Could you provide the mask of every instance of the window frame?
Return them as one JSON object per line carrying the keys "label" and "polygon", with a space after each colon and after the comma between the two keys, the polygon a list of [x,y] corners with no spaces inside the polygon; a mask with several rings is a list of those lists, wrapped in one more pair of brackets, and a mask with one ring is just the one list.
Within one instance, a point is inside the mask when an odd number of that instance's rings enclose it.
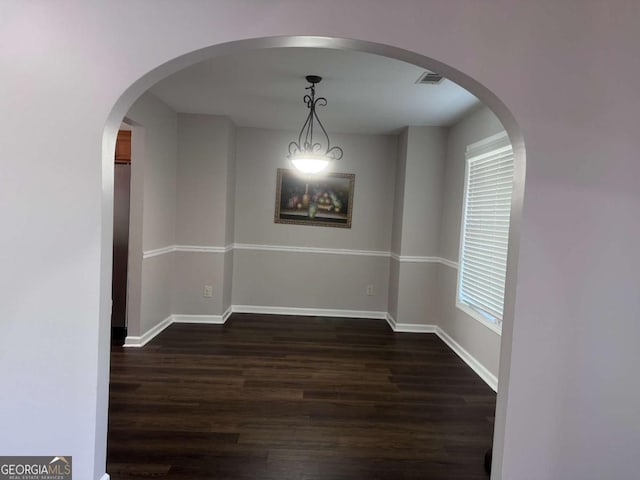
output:
{"label": "window frame", "polygon": [[[482,155],[497,154],[510,151],[513,160],[513,150],[507,132],[504,131],[497,134],[490,136],[479,141],[468,145],[465,151],[465,167],[464,188],[462,200],[460,235],[458,258],[458,268],[456,286],[456,307],[463,312],[476,320],[486,327],[498,334],[501,335],[502,331],[502,319],[498,319],[486,313],[464,301],[461,297],[463,265],[463,256],[466,232],[466,218],[470,170],[470,162]],[[513,191],[512,189],[510,200],[510,210],[509,215],[511,218],[511,210],[513,199]]]}

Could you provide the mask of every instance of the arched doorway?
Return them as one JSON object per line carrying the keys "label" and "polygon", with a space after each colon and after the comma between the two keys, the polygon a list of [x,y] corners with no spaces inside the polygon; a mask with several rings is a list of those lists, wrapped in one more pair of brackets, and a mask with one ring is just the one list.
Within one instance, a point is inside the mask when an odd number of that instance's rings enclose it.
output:
{"label": "arched doorway", "polygon": [[[207,47],[179,57],[156,68],[140,79],[126,90],[115,105],[108,118],[103,139],[103,167],[111,162],[111,152],[115,143],[115,135],[125,113],[135,99],[157,81],[183,68],[208,58],[229,54],[247,49],[261,49],[281,47],[300,47],[351,50],[370,53],[393,58],[417,65],[426,69],[437,71],[470,91],[495,113],[507,130],[514,149],[516,167],[511,219],[507,286],[505,302],[505,319],[502,339],[500,379],[501,385],[496,416],[496,432],[494,442],[494,450],[497,464],[501,456],[505,415],[504,408],[508,391],[508,368],[510,356],[511,333],[514,305],[514,284],[517,268],[515,264],[519,240],[519,228],[523,195],[525,167],[525,157],[523,139],[519,128],[509,110],[493,93],[477,82],[456,69],[441,62],[421,55],[397,48],[363,41],[323,37],[297,37],[274,37],[245,40]],[[107,391],[108,356],[101,355],[100,372],[105,374],[99,380],[99,384],[104,385],[103,392]],[[103,217],[111,217],[110,209],[104,208]],[[111,268],[103,263],[103,277],[110,275],[104,269]],[[102,297],[111,295],[103,286]],[[101,349],[105,348],[106,338],[101,338]],[[101,322],[108,321],[101,317]],[[110,186],[105,184],[107,191]],[[103,302],[109,300],[103,297]]]}

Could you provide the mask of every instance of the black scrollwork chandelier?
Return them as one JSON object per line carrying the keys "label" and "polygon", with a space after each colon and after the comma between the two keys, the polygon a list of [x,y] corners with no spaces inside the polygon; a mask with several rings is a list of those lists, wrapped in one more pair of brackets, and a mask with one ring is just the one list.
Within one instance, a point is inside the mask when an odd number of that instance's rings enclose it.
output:
{"label": "black scrollwork chandelier", "polygon": [[[316,106],[327,106],[327,99],[323,97],[315,98],[315,85],[321,81],[323,77],[308,75],[305,79],[311,84],[304,89],[311,91],[304,96],[304,101],[309,111],[307,118],[301,129],[297,142],[293,140],[288,146],[289,151],[288,158],[296,169],[306,174],[316,174],[325,170],[332,161],[342,159],[343,151],[339,146],[332,146],[328,135],[316,112]],[[316,124],[321,132],[321,139],[314,138],[314,133],[319,133]]]}

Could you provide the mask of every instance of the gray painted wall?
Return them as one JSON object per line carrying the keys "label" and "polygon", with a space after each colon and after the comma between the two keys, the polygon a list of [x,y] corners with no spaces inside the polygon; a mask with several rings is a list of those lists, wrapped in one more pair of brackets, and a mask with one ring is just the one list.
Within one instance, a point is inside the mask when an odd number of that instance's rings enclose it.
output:
{"label": "gray painted wall", "polygon": [[235,203],[236,181],[236,138],[237,130],[234,124],[230,120],[225,126],[226,140],[226,189],[225,234],[225,245],[230,245],[234,243],[235,235]]}
{"label": "gray painted wall", "polygon": [[[340,309],[364,311],[386,312],[389,271],[389,258],[359,256],[261,251],[236,250],[234,254],[233,305],[247,305],[328,309]],[[375,284],[375,295],[367,296],[365,290],[367,284]]]}
{"label": "gray painted wall", "polygon": [[[275,196],[275,176],[277,167],[289,167],[284,154],[293,133],[271,130],[235,128],[227,118],[214,116],[178,114],[177,209],[177,244],[221,247],[234,243],[366,249],[389,251],[395,167],[396,138],[391,136],[345,135],[332,137],[348,153],[338,166],[343,171],[357,174],[354,201],[354,226],[351,230],[274,224],[273,219]],[[174,253],[174,313],[185,315],[221,315],[231,304],[378,311],[386,311],[388,288],[388,258],[362,256],[357,257],[237,250],[228,253],[184,252]],[[203,298],[202,291],[204,284],[213,284],[213,298]],[[365,287],[374,284],[374,296],[365,295]]]}
{"label": "gray painted wall", "polygon": [[394,202],[392,226],[391,251],[399,255],[401,251],[402,237],[402,229],[406,172],[408,132],[408,127],[403,129],[398,138],[398,144],[394,192]]}
{"label": "gray painted wall", "polygon": [[[177,244],[184,245],[222,247],[233,241],[233,222],[235,178],[235,126],[227,117],[210,115],[178,114],[177,210]],[[231,275],[233,266],[232,257],[226,253],[203,252],[181,252],[176,255],[174,278],[174,313],[184,315],[221,315],[230,304]],[[212,298],[202,296],[205,284],[213,287]]]}
{"label": "gray painted wall", "polygon": [[[344,158],[334,166],[336,172],[355,173],[353,209],[353,223],[350,229],[278,224],[274,223],[274,216],[277,168],[289,168],[286,156],[288,144],[296,134],[292,132],[239,127],[237,135],[236,180],[235,242],[243,244],[278,245],[383,251],[388,252],[390,248],[397,147],[396,136],[352,135],[332,135],[332,142],[342,147],[345,152]],[[234,253],[233,304],[356,310],[365,311],[387,311],[389,258],[380,257],[237,250]],[[374,296],[366,296],[365,291],[367,284],[374,285]]]}
{"label": "gray painted wall", "polygon": [[[465,172],[466,165],[465,152],[467,146],[504,130],[496,116],[485,106],[469,114],[450,129],[447,142],[444,181],[440,243],[440,256],[457,262],[459,255],[461,219],[463,205]],[[457,270],[445,265],[438,265],[439,311],[439,326],[492,373],[497,376],[499,364],[501,338],[498,334],[456,307]]]}
{"label": "gray painted wall", "polygon": [[394,319],[398,319],[398,310],[399,306],[398,303],[399,291],[400,269],[400,263],[398,259],[394,258],[390,258],[389,267],[389,284],[388,295],[387,312]]}
{"label": "gray painted wall", "polygon": [[444,161],[446,150],[447,129],[436,127],[421,127],[409,126],[407,133],[406,167],[402,216],[402,237],[400,254],[412,256],[438,256],[439,246],[444,167]]}
{"label": "gray painted wall", "polygon": [[221,313],[224,313],[231,307],[232,303],[233,274],[234,270],[234,257],[235,255],[233,251],[228,251],[223,254],[224,256],[223,282],[222,289],[222,298]]}
{"label": "gray painted wall", "polygon": [[136,336],[145,332],[172,314],[172,289],[171,275],[174,260],[173,253],[142,260],[142,252],[175,244],[176,210],[176,140],[177,116],[171,108],[152,95],[146,93],[133,104],[126,117],[135,123],[132,134],[131,221],[129,267],[130,277],[128,309],[128,335]]}
{"label": "gray painted wall", "polygon": [[250,128],[237,128],[237,140],[235,238],[236,243],[283,245],[389,251],[391,239],[391,222],[393,210],[395,166],[397,151],[397,136],[331,134],[332,143],[341,146],[345,153],[343,159],[334,165],[335,172],[356,173],[353,209],[353,224],[351,229],[275,224],[273,219],[275,202],[277,167],[290,168],[286,156],[289,141],[297,137],[297,132]]}
{"label": "gray painted wall", "polygon": [[[226,192],[227,192],[225,217],[226,222],[225,227],[225,246],[233,245],[235,238],[235,201],[236,179],[236,128],[233,126],[227,129],[227,140],[228,148],[226,161],[227,165],[227,181]],[[224,253],[223,291],[222,304],[222,313],[226,312],[232,305],[232,293],[234,262],[234,254],[231,250]]]}
{"label": "gray painted wall", "polygon": [[[406,171],[407,143],[408,139],[408,127],[403,129],[398,137],[397,157],[394,190],[394,204],[392,222],[391,252],[399,255],[401,250],[402,234],[402,225],[404,202],[404,190]],[[400,263],[397,258],[390,258],[389,285],[387,311],[392,318],[398,319],[398,306]]]}
{"label": "gray painted wall", "polygon": [[[175,257],[174,268],[170,275],[173,279],[173,313],[181,315],[220,315],[223,311],[224,269],[225,255],[221,253],[199,252],[175,252],[171,255]],[[203,291],[204,285],[213,285],[213,297],[203,297]]]}
{"label": "gray painted wall", "polygon": [[177,145],[176,140],[177,114],[168,106],[151,94],[145,94],[132,106],[127,115],[132,120],[144,128],[144,155],[143,242],[142,246],[144,251],[163,247],[175,243],[176,219],[176,159]]}
{"label": "gray painted wall", "polygon": [[402,262],[399,269],[398,280],[398,293],[396,321],[401,324],[436,325],[440,323],[438,294],[439,294],[437,273],[438,263],[406,263]]}
{"label": "gray painted wall", "polygon": [[228,118],[222,116],[182,114],[178,114],[178,159],[177,182],[177,229],[176,233],[177,243],[181,245],[224,246],[227,239],[227,211],[229,207],[229,184],[228,173],[233,164],[227,160],[233,152],[231,143],[234,126]]}
{"label": "gray painted wall", "polygon": [[175,253],[174,253],[144,259],[142,263],[142,275],[141,314],[139,327],[136,329],[134,325],[130,326],[127,333],[129,335],[140,335],[148,331],[162,321],[174,313],[173,298],[173,284],[172,280],[175,267]]}
{"label": "gray painted wall", "polygon": [[[447,133],[447,129],[436,127],[418,127],[410,126],[401,133],[399,153],[402,157],[398,159],[394,211],[397,216],[393,220],[393,247],[395,253],[408,256],[438,257],[441,214],[443,174]],[[392,266],[389,288],[389,314],[400,324],[438,325],[439,317],[437,273],[437,264],[427,262],[407,263],[392,259]]]}

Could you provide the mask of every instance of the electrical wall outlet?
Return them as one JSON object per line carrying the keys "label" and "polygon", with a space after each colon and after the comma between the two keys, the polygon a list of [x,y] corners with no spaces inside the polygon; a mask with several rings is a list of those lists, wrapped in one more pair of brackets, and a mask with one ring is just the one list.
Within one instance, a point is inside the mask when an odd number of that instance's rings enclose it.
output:
{"label": "electrical wall outlet", "polygon": [[370,284],[366,286],[366,295],[368,296],[372,296],[375,294],[374,285]]}
{"label": "electrical wall outlet", "polygon": [[205,285],[203,291],[203,296],[209,298],[213,296],[213,286],[211,285]]}

